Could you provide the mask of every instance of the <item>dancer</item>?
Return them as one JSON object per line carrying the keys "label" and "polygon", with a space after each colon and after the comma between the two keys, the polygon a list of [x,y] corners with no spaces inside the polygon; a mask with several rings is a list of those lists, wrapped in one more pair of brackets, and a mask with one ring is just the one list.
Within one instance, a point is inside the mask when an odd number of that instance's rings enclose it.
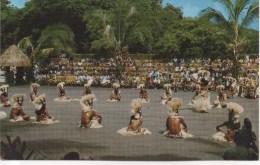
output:
{"label": "dancer", "polygon": [[164,84],[164,86],[163,86],[165,90],[166,91],[162,94],[161,99],[161,104],[166,104],[166,102],[172,99],[172,95],[171,84]]}
{"label": "dancer", "polygon": [[[230,102],[227,105],[229,113],[228,114],[228,121],[225,121],[223,124],[219,125],[216,127],[217,133],[213,135],[213,139],[226,142],[229,142],[234,140],[235,133],[239,130],[240,126],[239,118],[241,114],[242,114],[244,110],[242,106],[236,103]],[[222,133],[224,132],[219,128],[223,127],[224,125],[227,129],[227,131],[226,133]]]}
{"label": "dancer", "polygon": [[32,83],[30,86],[30,98],[31,100],[29,101],[33,102],[36,97],[38,97],[37,91],[38,93],[38,87],[40,87],[40,85],[36,83]]}
{"label": "dancer", "polygon": [[[182,104],[182,100],[178,98],[173,98],[173,99],[167,102],[167,103],[169,110],[169,115],[166,122],[166,131],[163,135],[172,138],[189,138],[194,136],[188,133],[187,132],[187,125],[184,120],[184,118],[183,116],[179,116],[179,108],[180,108]],[[182,127],[183,125],[183,129]]]}
{"label": "dancer", "polygon": [[64,89],[65,83],[63,82],[59,82],[61,83],[57,84],[57,88],[59,92],[59,97],[54,99],[55,101],[59,101],[63,102],[67,101],[71,101],[70,95],[69,97],[67,94],[65,88]]}
{"label": "dancer", "polygon": [[109,99],[107,100],[113,102],[121,101],[121,91],[119,90],[120,86],[120,84],[116,83],[115,83],[111,86],[115,89],[112,91],[112,93]]}
{"label": "dancer", "polygon": [[11,105],[8,99],[8,89],[9,85],[3,85],[1,86],[0,87],[0,102],[1,100],[0,107],[2,106],[5,107],[10,107]]}
{"label": "dancer", "polygon": [[83,96],[91,94],[93,94],[90,88],[91,86],[91,84],[87,84],[89,83],[85,84],[84,83],[85,90],[82,95]]}
{"label": "dancer", "polygon": [[139,98],[142,104],[143,103],[148,103],[149,101],[148,97],[148,93],[144,88],[145,84],[141,84],[136,88],[139,88],[140,89]]}
{"label": "dancer", "polygon": [[95,109],[93,109],[93,101],[96,96],[93,94],[88,94],[90,95],[83,96],[80,101],[80,103],[82,107],[81,121],[80,126],[82,128],[102,128],[103,126],[101,125],[102,117],[101,115],[97,113]]}
{"label": "dancer", "polygon": [[201,90],[197,90],[195,96],[194,96],[189,104],[189,105],[193,106],[196,110],[197,112],[201,112],[203,113],[208,112],[209,109],[211,109],[210,98],[210,92],[208,90],[208,81],[204,78],[202,78],[201,81],[200,86],[201,84]]}
{"label": "dancer", "polygon": [[32,119],[30,116],[25,113],[23,108],[22,105],[23,107],[23,102],[26,95],[24,94],[17,94],[12,96],[13,100],[14,103],[12,108],[11,110],[10,117],[10,121],[14,122],[23,121],[28,121]]}
{"label": "dancer", "polygon": [[37,120],[33,123],[40,124],[53,124],[58,122],[60,121],[55,120],[55,118],[50,115],[46,107],[46,96],[47,95],[43,94],[39,96],[34,99],[33,103],[35,107],[35,112],[37,116],[36,119]]}
{"label": "dancer", "polygon": [[223,91],[225,87],[223,85],[219,85],[216,87],[218,94],[217,98],[214,102],[214,105],[218,108],[225,108],[227,105],[227,94]]}
{"label": "dancer", "polygon": [[132,111],[133,115],[131,115],[130,120],[128,127],[125,127],[119,130],[118,130],[117,134],[118,133],[125,136],[140,135],[148,135],[152,133],[146,128],[141,128],[144,118],[142,114],[141,107],[141,103],[139,99],[133,99],[131,103]]}
{"label": "dancer", "polygon": [[237,90],[237,80],[233,77],[229,77],[231,76],[227,77],[226,78],[226,84],[227,94],[227,98],[233,98],[238,95]]}

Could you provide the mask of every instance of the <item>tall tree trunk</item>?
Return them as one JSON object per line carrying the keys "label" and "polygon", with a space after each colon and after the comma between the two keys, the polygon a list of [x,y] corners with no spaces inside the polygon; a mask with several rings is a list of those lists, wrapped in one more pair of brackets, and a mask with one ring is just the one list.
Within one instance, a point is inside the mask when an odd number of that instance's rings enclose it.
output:
{"label": "tall tree trunk", "polygon": [[235,30],[234,43],[234,54],[236,61],[238,58],[239,53],[238,50],[238,25],[235,25]]}

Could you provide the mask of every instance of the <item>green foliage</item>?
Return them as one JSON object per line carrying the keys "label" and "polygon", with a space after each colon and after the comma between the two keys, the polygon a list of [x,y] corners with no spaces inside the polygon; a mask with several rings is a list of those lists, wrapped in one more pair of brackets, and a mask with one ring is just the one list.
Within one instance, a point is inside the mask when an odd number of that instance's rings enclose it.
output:
{"label": "green foliage", "polygon": [[[74,54],[76,46],[75,40],[75,36],[73,32],[70,28],[69,26],[59,23],[58,23],[46,27],[42,32],[41,36],[38,41],[39,49],[50,48],[52,48],[67,52],[67,53]],[[41,53],[45,53],[49,54],[51,50],[47,50],[49,49],[45,50]]]}
{"label": "green foliage", "polygon": [[237,59],[239,54],[242,50],[242,48],[245,44],[245,40],[244,36],[241,35],[240,30],[241,29],[248,27],[255,19],[259,18],[259,3],[258,1],[246,0],[239,0],[235,1],[229,0],[214,0],[224,7],[225,11],[228,14],[227,19],[221,11],[214,9],[209,7],[201,11],[201,15],[202,19],[206,19],[218,24],[229,32],[230,40],[231,40],[229,44],[228,45],[229,48],[232,52],[236,59]]}
{"label": "green foliage", "polygon": [[[9,0],[1,0],[1,49],[4,49],[13,44],[18,43],[22,38],[25,45],[20,45],[28,55],[38,61],[48,61],[48,54],[58,54],[62,49],[72,54],[76,53],[83,54],[98,54],[107,55],[112,53],[121,54],[114,51],[124,52],[128,50],[130,54],[158,54],[166,56],[171,55],[176,55],[188,57],[198,56],[213,57],[220,56],[225,57],[229,56],[233,53],[233,49],[237,46],[235,40],[235,24],[238,23],[238,35],[236,41],[243,46],[238,46],[237,51],[242,54],[250,53],[258,53],[259,47],[258,31],[244,29],[258,17],[258,1],[241,0],[237,1],[232,7],[230,0],[217,0],[231,13],[236,13],[228,20],[224,19],[223,14],[216,10],[211,8],[204,10],[205,19],[183,18],[182,9],[169,4],[162,8],[162,0],[64,0],[31,0],[26,3],[24,8],[20,9],[11,6]],[[208,20],[213,21],[218,24],[212,24]],[[242,10],[243,14],[239,15]],[[26,45],[30,43],[33,45]]]}

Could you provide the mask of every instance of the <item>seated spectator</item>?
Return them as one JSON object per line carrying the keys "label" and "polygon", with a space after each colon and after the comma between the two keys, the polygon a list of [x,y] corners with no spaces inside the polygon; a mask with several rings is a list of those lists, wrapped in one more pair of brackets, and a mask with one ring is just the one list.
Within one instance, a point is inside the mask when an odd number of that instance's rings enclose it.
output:
{"label": "seated spectator", "polygon": [[241,132],[237,132],[234,138],[234,141],[236,145],[233,147],[228,148],[224,151],[223,155],[223,159],[226,160],[258,160],[258,156],[256,152],[252,149],[250,148],[246,148],[243,144],[243,136]]}

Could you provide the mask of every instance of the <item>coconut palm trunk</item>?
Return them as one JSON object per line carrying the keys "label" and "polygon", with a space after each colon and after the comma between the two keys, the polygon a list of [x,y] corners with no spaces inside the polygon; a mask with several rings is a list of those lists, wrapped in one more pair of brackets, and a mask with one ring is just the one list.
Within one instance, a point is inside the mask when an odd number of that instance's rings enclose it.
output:
{"label": "coconut palm trunk", "polygon": [[236,60],[238,59],[241,49],[245,43],[247,38],[243,38],[242,34],[240,33],[240,29],[247,28],[258,18],[259,18],[259,2],[256,0],[238,0],[234,1],[230,0],[214,0],[217,2],[225,9],[225,13],[222,13],[221,11],[214,9],[210,7],[203,10],[202,10],[200,14],[201,18],[205,18],[217,24],[218,24],[224,28],[229,32],[230,36],[230,42],[229,47],[232,51],[232,53]]}

